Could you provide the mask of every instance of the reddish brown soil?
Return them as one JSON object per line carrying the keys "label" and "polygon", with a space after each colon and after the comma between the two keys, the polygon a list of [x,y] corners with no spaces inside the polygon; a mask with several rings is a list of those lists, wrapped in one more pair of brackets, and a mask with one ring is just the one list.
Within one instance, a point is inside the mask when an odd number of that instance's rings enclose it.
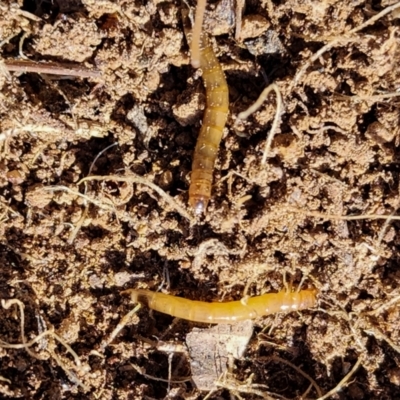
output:
{"label": "reddish brown soil", "polygon": [[[52,330],[79,355],[80,367],[53,334],[42,338],[28,348],[8,349],[6,343],[21,344],[21,315],[16,305],[0,309],[0,398],[59,399],[204,399],[191,381],[175,382],[191,375],[187,355],[177,352],[172,359],[170,384],[151,377],[168,379],[169,358],[159,343],[181,344],[197,324],[181,321],[171,325],[174,318],[142,309],[104,350],[101,345],[133,306],[122,290],[143,287],[203,301],[240,299],[247,283],[250,295],[282,290],[284,278],[318,289],[318,308],[258,319],[245,355],[234,363],[232,373],[209,398],[300,398],[311,384],[293,365],[315,380],[323,394],[336,387],[357,362],[358,368],[332,397],[339,399],[400,399],[400,366],[399,255],[399,221],[367,218],[347,221],[336,217],[352,215],[393,215],[399,207],[399,103],[396,97],[370,97],[398,91],[400,83],[399,19],[395,11],[328,49],[294,85],[295,75],[321,46],[345,34],[389,6],[389,2],[289,0],[285,1],[249,0],[243,10],[242,30],[235,41],[235,9],[226,1],[209,3],[205,29],[215,36],[214,47],[226,74],[230,92],[230,115],[215,169],[213,195],[205,216],[197,220],[187,206],[191,160],[206,101],[200,72],[191,68],[178,0],[75,0],[41,1],[3,0],[0,4],[0,52],[4,62],[19,58],[19,46],[29,60],[77,64],[79,69],[100,70],[101,78],[55,76],[33,73],[0,73],[0,299],[17,299],[24,304],[24,332],[27,343],[46,330]],[[285,110],[265,165],[261,165],[265,142],[276,110],[275,95],[271,94],[261,109],[241,124],[235,123],[238,114],[251,105],[271,81],[279,85]],[[104,180],[77,182],[88,175],[104,176]],[[320,395],[311,387],[306,397],[314,400]],[[172,200],[154,190],[160,187]]]}

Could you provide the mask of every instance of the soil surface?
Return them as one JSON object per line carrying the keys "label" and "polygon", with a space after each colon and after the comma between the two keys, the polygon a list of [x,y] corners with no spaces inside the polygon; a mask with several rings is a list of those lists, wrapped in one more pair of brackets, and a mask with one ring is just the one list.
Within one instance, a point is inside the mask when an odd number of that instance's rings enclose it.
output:
{"label": "soil surface", "polygon": [[[53,399],[200,399],[208,395],[194,384],[185,342],[187,334],[206,325],[177,320],[144,307],[122,320],[135,306],[123,290],[143,288],[201,301],[227,301],[282,290],[286,280],[293,289],[317,288],[317,307],[299,312],[262,317],[254,320],[254,331],[243,357],[230,361],[229,371],[219,378],[209,399],[252,398],[280,399],[332,397],[338,399],[400,399],[399,222],[393,217],[399,207],[399,130],[400,44],[398,11],[394,10],[354,33],[348,34],[394,2],[287,0],[209,1],[204,25],[228,80],[231,109],[215,167],[212,197],[205,215],[197,218],[187,205],[192,156],[206,104],[201,72],[192,68],[181,16],[182,4],[177,0],[1,0],[0,5],[0,131],[0,398]],[[276,95],[272,91],[259,110],[241,122],[237,115],[251,106],[269,83],[277,84],[284,103],[279,124],[263,165],[264,148],[276,111]],[[317,51],[330,42],[325,52],[306,64]],[[42,69],[45,62],[52,62],[54,74]],[[20,72],[11,71],[16,59]],[[39,63],[39,71],[28,70]]]}

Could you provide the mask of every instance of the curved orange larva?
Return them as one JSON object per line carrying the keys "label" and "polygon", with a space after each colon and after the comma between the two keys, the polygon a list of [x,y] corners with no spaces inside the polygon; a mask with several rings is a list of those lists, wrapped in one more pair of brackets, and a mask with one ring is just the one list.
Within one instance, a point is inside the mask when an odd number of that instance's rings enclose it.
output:
{"label": "curved orange larva", "polygon": [[298,292],[293,292],[283,291],[276,293],[270,293],[259,296],[252,297],[246,300],[221,303],[217,302],[210,303],[206,302],[190,300],[174,296],[147,290],[138,290],[132,289],[124,292],[130,294],[133,302],[143,304],[154,310],[179,318],[195,322],[210,323],[214,324],[223,323],[231,323],[264,316],[274,313],[301,310],[314,307],[316,303],[316,297],[317,291],[314,289],[302,290]]}
{"label": "curved orange larva", "polygon": [[211,196],[211,190],[213,178],[213,170],[218,151],[219,145],[221,141],[229,110],[229,93],[227,84],[224,73],[209,41],[207,37],[203,34],[201,39],[200,48],[200,66],[203,72],[203,79],[206,90],[206,107],[202,125],[199,135],[194,153],[192,165],[191,182],[189,189],[189,203],[197,215],[203,213],[206,209]]}

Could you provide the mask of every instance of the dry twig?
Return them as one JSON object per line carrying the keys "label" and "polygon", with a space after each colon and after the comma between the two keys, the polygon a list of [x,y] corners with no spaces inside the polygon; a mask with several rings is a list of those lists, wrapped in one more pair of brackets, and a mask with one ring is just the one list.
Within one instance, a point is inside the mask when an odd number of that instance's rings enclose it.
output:
{"label": "dry twig", "polygon": [[78,77],[83,78],[101,78],[101,71],[97,69],[89,69],[79,64],[71,64],[48,62],[37,62],[29,60],[9,59],[5,59],[3,62],[7,70],[11,72],[17,72],[24,73],[31,72],[35,73]]}

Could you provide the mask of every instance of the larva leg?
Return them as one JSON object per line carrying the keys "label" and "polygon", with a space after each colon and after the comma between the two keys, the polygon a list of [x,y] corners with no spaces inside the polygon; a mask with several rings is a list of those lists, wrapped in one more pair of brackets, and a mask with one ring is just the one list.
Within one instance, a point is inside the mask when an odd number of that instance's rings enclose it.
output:
{"label": "larva leg", "polygon": [[286,271],[283,271],[283,284],[285,288],[286,292],[291,292],[291,288],[288,284],[286,278]]}
{"label": "larva leg", "polygon": [[296,292],[300,292],[302,285],[303,285],[306,278],[305,276],[302,276],[301,280],[297,289]]}
{"label": "larva leg", "polygon": [[246,306],[250,297],[247,293],[248,293],[249,288],[250,284],[250,281],[248,281],[245,286],[244,290],[243,291],[243,296],[240,301],[245,306]]}
{"label": "larva leg", "polygon": [[240,301],[243,306],[247,306],[248,302],[248,301],[250,297],[249,295],[246,295],[242,297]]}

